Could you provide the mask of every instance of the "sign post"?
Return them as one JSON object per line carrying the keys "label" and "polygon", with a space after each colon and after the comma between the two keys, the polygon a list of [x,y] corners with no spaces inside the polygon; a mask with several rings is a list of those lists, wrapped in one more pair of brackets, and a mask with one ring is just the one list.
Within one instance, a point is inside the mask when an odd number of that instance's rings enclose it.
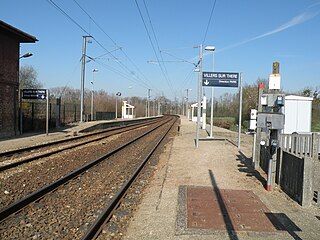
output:
{"label": "sign post", "polygon": [[238,135],[238,149],[240,149],[240,141],[242,110],[242,74],[240,73],[241,74],[234,72],[203,72],[202,77],[202,86],[205,87],[233,87],[238,88],[239,86],[239,80],[240,78],[239,99],[239,116]]}
{"label": "sign post", "polygon": [[47,88],[46,93],[47,104],[46,109],[46,134],[48,137],[49,127],[49,91]]}
{"label": "sign post", "polygon": [[22,102],[22,89],[20,89],[20,100],[19,98],[20,102],[19,100],[20,104],[20,135],[22,135],[23,131],[22,126],[23,128],[22,119],[23,115]]}
{"label": "sign post", "polygon": [[47,100],[46,113],[46,135],[48,135],[49,121],[49,98],[49,90],[47,89],[22,89],[20,93],[20,135],[22,135],[22,126],[23,128],[22,120],[23,116],[22,103],[22,99],[34,99]]}
{"label": "sign post", "polygon": [[238,150],[240,150],[241,138],[241,129],[242,113],[242,73],[240,73],[240,81],[239,98],[239,115],[238,132]]}

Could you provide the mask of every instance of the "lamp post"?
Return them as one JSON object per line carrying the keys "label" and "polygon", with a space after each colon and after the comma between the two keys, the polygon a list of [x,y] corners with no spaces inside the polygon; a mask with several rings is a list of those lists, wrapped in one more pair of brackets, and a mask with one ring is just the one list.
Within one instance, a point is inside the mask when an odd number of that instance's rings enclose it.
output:
{"label": "lamp post", "polygon": [[151,89],[148,89],[147,105],[147,109],[146,113],[147,117],[150,117],[150,95]]}
{"label": "lamp post", "polygon": [[[22,89],[20,89],[20,85],[19,68],[19,60],[22,58],[27,58],[33,56],[33,54],[29,52],[26,53],[19,57],[17,64],[17,72],[18,84],[19,94],[20,112],[20,135],[22,135],[23,131],[22,117],[23,117],[22,100]],[[14,109],[15,120],[18,121],[17,112],[18,114],[16,105],[17,105],[16,101],[15,100]],[[16,133],[16,126],[18,126],[18,123],[16,122],[15,127],[15,135]],[[15,99],[17,99],[17,96],[15,96]]]}
{"label": "lamp post", "polygon": [[[131,104],[132,97],[129,97],[129,94],[128,96],[128,104]],[[131,92],[131,88],[132,89],[134,88],[131,86],[128,87],[129,91],[127,92]]]}
{"label": "lamp post", "polygon": [[91,80],[92,88],[91,103],[91,121],[95,120],[94,119],[94,73],[99,71],[97,70],[99,69],[92,69],[93,75],[92,82]]}
{"label": "lamp post", "polygon": [[117,119],[118,111],[117,113],[118,105],[117,107],[118,97],[122,96],[121,95],[121,92],[117,92],[116,95],[116,112],[115,110],[116,114],[115,115],[115,119]]}
{"label": "lamp post", "polygon": [[[208,137],[212,138],[213,136],[213,103],[214,89],[215,88],[211,87],[211,101],[210,122],[210,136]],[[215,47],[213,46],[206,46],[205,49],[207,51],[211,51],[212,53],[212,71],[214,71],[214,55]]]}
{"label": "lamp post", "polygon": [[200,124],[201,106],[202,86],[202,44],[199,46],[196,47],[199,48],[199,59],[198,64],[197,64],[199,68],[198,75],[198,95],[197,99],[198,103],[197,114],[197,118],[196,135],[196,148],[200,147],[199,146],[199,132]]}

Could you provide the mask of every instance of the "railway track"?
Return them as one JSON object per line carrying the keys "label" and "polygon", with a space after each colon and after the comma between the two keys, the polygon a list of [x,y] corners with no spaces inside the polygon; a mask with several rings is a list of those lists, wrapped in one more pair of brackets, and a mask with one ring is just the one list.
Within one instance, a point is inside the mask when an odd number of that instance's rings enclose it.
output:
{"label": "railway track", "polygon": [[159,122],[162,119],[155,119],[157,120],[152,120],[145,123],[138,123],[123,127],[117,127],[109,129],[74,137],[70,139],[64,139],[60,140],[39,145],[31,146],[26,148],[22,148],[0,153],[0,172],[16,167],[22,164],[28,163],[32,161],[65,151],[96,141],[98,141],[116,134],[118,134],[135,129]]}
{"label": "railway track", "polygon": [[[171,127],[174,123],[175,119],[170,118],[163,122],[156,124],[150,129],[92,161],[67,175],[1,210],[0,215],[0,236],[10,239],[9,234],[13,239],[22,237],[45,238],[91,239],[96,237],[104,222],[109,219],[113,211],[118,205],[121,199],[157,147],[165,137]],[[62,210],[61,216],[69,216],[61,219],[57,216],[53,216],[57,209]],[[27,226],[31,225],[35,228],[30,231]],[[38,221],[42,222],[37,226],[32,225]],[[13,231],[6,233],[4,229],[9,229]],[[78,222],[78,226],[72,226],[74,222]],[[79,205],[80,200],[80,207],[71,205],[74,203]],[[46,220],[43,220],[45,215],[50,217]],[[49,235],[42,234],[44,229]],[[54,229],[58,231],[56,236]]]}
{"label": "railway track", "polygon": [[[117,134],[112,134],[108,137],[93,141],[90,139],[91,143],[83,144],[80,146],[45,157],[41,158],[36,157],[37,161],[33,161],[8,170],[0,173],[0,208],[3,208],[12,203],[19,200],[45,186],[50,184],[74,171],[78,168],[91,162],[91,159],[98,158],[108,152],[109,152],[133,138],[138,136],[145,132],[148,127],[151,127],[165,121],[164,117],[160,122],[158,121],[148,124],[142,124],[130,127],[124,130],[118,129],[116,130]],[[29,158],[35,158],[32,154]],[[20,189],[16,187],[20,185]]]}

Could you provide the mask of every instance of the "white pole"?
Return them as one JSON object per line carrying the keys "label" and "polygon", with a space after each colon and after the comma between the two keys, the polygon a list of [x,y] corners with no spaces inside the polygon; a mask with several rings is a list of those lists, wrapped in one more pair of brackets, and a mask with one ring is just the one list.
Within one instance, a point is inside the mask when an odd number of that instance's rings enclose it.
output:
{"label": "white pole", "polygon": [[201,108],[201,104],[202,86],[202,43],[199,47],[200,51],[199,56],[199,65],[198,82],[198,101],[197,118],[196,135],[196,146],[198,149],[199,145],[199,134],[200,122]]}
{"label": "white pole", "polygon": [[189,118],[188,115],[188,104],[189,106],[188,101],[188,90],[190,89],[186,89],[187,94],[186,97],[186,112],[187,120]]}
{"label": "white pole", "polygon": [[49,90],[47,89],[46,91],[47,99],[46,114],[46,134],[48,137],[49,127]]}
{"label": "white pole", "polygon": [[[210,117],[210,138],[213,138],[213,104],[214,92],[214,88],[212,85],[211,90],[211,102]],[[212,52],[212,70],[214,73],[214,49]]]}
{"label": "white pole", "polygon": [[206,100],[207,102],[206,96],[203,96],[202,102],[203,100],[202,109],[203,110],[202,117],[202,129],[205,130],[206,128]]}
{"label": "white pole", "polygon": [[239,99],[239,115],[238,132],[238,148],[240,151],[241,137],[241,129],[242,113],[242,73],[240,73],[240,82]]}

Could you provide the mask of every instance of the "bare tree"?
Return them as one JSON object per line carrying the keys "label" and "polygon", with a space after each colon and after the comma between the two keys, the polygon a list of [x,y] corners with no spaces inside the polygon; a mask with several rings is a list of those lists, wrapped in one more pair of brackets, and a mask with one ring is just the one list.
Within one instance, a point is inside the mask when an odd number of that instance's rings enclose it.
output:
{"label": "bare tree", "polygon": [[19,87],[20,89],[31,88],[42,88],[43,85],[38,81],[37,76],[38,75],[36,70],[30,65],[25,65],[21,67],[19,73]]}

